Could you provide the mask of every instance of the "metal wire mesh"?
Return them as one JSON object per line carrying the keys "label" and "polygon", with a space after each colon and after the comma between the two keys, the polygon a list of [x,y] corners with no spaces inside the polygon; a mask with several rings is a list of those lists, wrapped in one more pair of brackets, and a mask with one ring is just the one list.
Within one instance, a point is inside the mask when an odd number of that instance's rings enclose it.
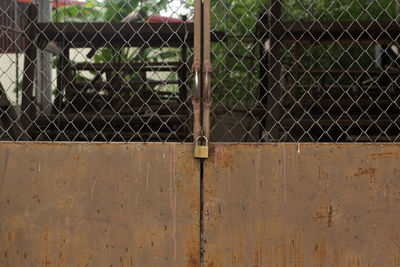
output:
{"label": "metal wire mesh", "polygon": [[[194,77],[190,71],[193,61],[193,1],[169,0],[88,0],[84,1],[54,0],[6,0],[0,3],[0,140],[30,141],[193,141],[193,109],[191,99]],[[212,76],[211,141],[236,142],[397,142],[400,134],[400,107],[398,77],[400,72],[399,21],[400,4],[398,0],[338,1],[316,0],[299,1],[289,0],[211,0],[212,45],[211,59],[214,70]]]}
{"label": "metal wire mesh", "polygon": [[296,1],[292,0],[240,0],[236,1],[220,0],[212,0],[211,18],[213,31],[222,31],[225,35],[212,45],[212,59],[214,70],[212,82],[213,97],[211,141],[258,142],[393,142],[399,141],[400,125],[399,117],[400,111],[399,93],[400,51],[398,40],[400,32],[399,17],[399,1],[385,0],[372,0],[368,1],[350,0],[327,1],[323,0]]}
{"label": "metal wire mesh", "polygon": [[192,85],[191,67],[193,39],[192,6],[185,1],[121,0],[36,0],[5,0],[0,4],[0,31],[1,35],[0,74],[0,140],[29,141],[106,141],[110,142],[147,141],[178,141],[183,142],[192,140],[192,110],[190,98]]}

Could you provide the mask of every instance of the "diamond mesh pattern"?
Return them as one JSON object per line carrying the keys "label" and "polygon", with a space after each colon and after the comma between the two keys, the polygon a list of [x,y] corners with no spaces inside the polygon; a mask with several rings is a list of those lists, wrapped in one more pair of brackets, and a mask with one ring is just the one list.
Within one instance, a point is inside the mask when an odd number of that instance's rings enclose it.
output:
{"label": "diamond mesh pattern", "polygon": [[399,78],[400,70],[400,47],[398,43],[398,37],[400,33],[399,16],[399,1],[383,0],[373,0],[369,1],[351,0],[328,1],[324,0],[299,1],[291,0],[240,0],[236,1],[212,0],[211,18],[213,31],[224,31],[224,37],[213,43],[211,53],[214,70],[212,81],[212,94],[214,101],[211,118],[212,126],[211,141],[237,142],[399,142],[400,124]]}
{"label": "diamond mesh pattern", "polygon": [[152,141],[160,142],[171,141],[187,142],[192,140],[192,105],[190,100],[193,80],[190,70],[193,53],[193,7],[185,1],[121,0],[88,0],[84,1],[38,0],[36,5],[6,0],[0,6],[1,39],[0,70],[0,140],[27,141],[105,141],[109,142]]}
{"label": "diamond mesh pattern", "polygon": [[[193,140],[192,103],[193,74],[189,71],[193,61],[193,1],[173,0],[88,0],[84,1],[44,0],[34,1],[40,6],[9,0],[0,2],[0,140],[29,141],[103,141],[112,142],[147,141],[172,141],[189,142]],[[297,1],[293,0],[211,0],[212,45],[211,58],[214,70],[212,74],[211,141],[234,142],[398,142],[400,130],[400,106],[398,77],[400,73],[399,17],[400,5],[398,0],[340,0],[336,1],[320,0]]]}

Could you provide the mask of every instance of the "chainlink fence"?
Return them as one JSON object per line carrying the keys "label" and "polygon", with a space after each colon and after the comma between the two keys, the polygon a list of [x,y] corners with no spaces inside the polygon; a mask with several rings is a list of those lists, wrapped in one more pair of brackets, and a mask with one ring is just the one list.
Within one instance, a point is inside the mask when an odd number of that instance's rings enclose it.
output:
{"label": "chainlink fence", "polygon": [[247,0],[230,1],[224,0],[213,0],[212,5],[211,17],[213,31],[221,31],[225,33],[224,38],[213,44],[212,57],[214,72],[212,81],[214,102],[211,119],[213,126],[211,133],[212,141],[257,142],[395,142],[399,140],[400,121],[399,82],[400,67],[399,26],[399,1],[385,0],[308,0],[304,1],[286,0],[279,1]]}
{"label": "chainlink fence", "polygon": [[[194,28],[193,22],[194,6],[193,1],[169,0],[88,0],[84,1],[58,0],[3,0],[0,4],[0,140],[27,141],[95,141],[119,142],[142,141],[168,141],[191,142],[193,138],[193,109],[191,99],[195,77],[192,72]],[[400,89],[398,79],[400,72],[399,22],[400,0],[304,0],[211,0],[211,52],[212,72],[211,141],[218,142],[398,142],[400,130]]]}
{"label": "chainlink fence", "polygon": [[0,72],[1,92],[1,110],[0,139],[20,141],[106,141],[110,142],[149,141],[192,141],[192,128],[191,124],[192,110],[190,99],[192,84],[191,64],[193,41],[192,7],[186,3],[178,1],[94,0],[81,1],[61,0],[18,1],[3,0],[0,7],[1,37]]}

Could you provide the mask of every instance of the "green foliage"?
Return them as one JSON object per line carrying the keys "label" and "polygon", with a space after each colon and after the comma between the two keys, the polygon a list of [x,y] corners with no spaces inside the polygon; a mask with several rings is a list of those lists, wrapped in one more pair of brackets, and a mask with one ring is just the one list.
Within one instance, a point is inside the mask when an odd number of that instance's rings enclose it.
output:
{"label": "green foliage", "polygon": [[[53,21],[58,22],[66,22],[70,21],[77,22],[91,22],[112,21],[119,22],[133,12],[139,12],[139,9],[148,16],[159,12],[166,9],[173,0],[106,0],[102,1],[98,0],[86,0],[84,5],[73,5],[59,8],[53,12]],[[177,58],[177,53],[176,49],[162,49],[154,51],[152,48],[137,48],[115,47],[111,48],[99,48],[94,57],[94,63],[108,62],[112,63],[137,62],[162,61],[166,59]],[[114,73],[127,82],[138,79],[138,73],[132,73],[121,77],[121,73]],[[77,80],[86,79],[78,75]],[[190,0],[187,4],[194,1]],[[175,91],[177,88],[173,88]],[[175,79],[177,78],[173,75]]]}
{"label": "green foliage", "polygon": [[138,0],[106,0],[104,4],[103,5],[104,12],[103,17],[105,21],[120,21],[125,17],[131,13],[132,11],[137,10],[140,1]]}
{"label": "green foliage", "polygon": [[95,0],[89,0],[83,5],[76,5],[64,6],[57,9],[53,11],[53,22],[67,22],[69,21],[74,22],[93,21],[94,22],[102,20],[103,16],[102,10],[99,7],[99,3]]}
{"label": "green foliage", "polygon": [[[214,43],[212,52],[214,96],[220,101],[233,104],[239,102],[251,104],[257,102],[258,86],[260,82],[259,65],[261,41],[257,39],[257,23],[261,15],[268,12],[270,0],[211,0],[212,10],[211,17],[213,30],[225,32],[230,39],[226,42]],[[299,20],[310,21],[318,20],[323,21],[357,21],[394,20],[396,16],[395,0],[282,0],[282,20],[287,21],[295,21]],[[84,6],[71,6],[60,8],[54,18],[58,21],[120,21],[130,13],[142,9],[148,15],[158,13],[166,8],[168,4],[177,3],[178,0],[146,0],[87,0]],[[362,67],[370,66],[373,59],[373,46],[361,46],[356,44],[350,47],[328,44],[328,45],[312,47],[305,45],[300,49],[301,57],[301,64],[305,69],[315,67],[324,68],[335,67],[348,68],[356,61]],[[155,50],[146,49],[139,54],[139,49],[127,48],[102,48],[95,56],[95,62],[109,62],[116,61],[128,62],[134,60],[145,61],[162,61],[177,57],[176,51],[172,49],[165,49]],[[295,60],[293,46],[286,46],[283,55],[284,71],[292,68]],[[193,18],[193,0],[180,0],[181,5],[187,9],[189,18]],[[312,78],[308,78],[301,83],[312,82]]]}
{"label": "green foliage", "polygon": [[334,20],[347,21],[352,21],[356,20],[360,21],[373,20],[387,20],[394,19],[396,15],[395,0],[334,0],[336,1],[328,0],[306,0],[302,1],[292,0],[285,0],[283,9],[284,11],[284,16],[285,20],[319,20],[330,21]]}
{"label": "green foliage", "polygon": [[[256,29],[258,21],[262,13],[268,14],[270,4],[270,0],[212,0],[212,30],[225,32],[229,38],[225,43],[213,44],[212,60],[214,69],[214,75],[212,83],[214,84],[214,96],[220,101],[227,103],[235,104],[239,101],[243,103],[256,104],[260,81],[259,69],[260,47],[263,45],[257,37]],[[385,21],[396,20],[396,0],[282,0],[282,20],[287,21],[316,21]],[[374,54],[372,44],[362,46],[356,43],[355,44],[342,46],[337,44],[317,45],[302,44],[300,51],[301,64],[305,70],[313,67],[322,69],[337,68],[342,69],[359,66],[366,68],[373,64]],[[293,45],[288,45],[283,49],[282,62],[284,67],[283,72],[292,69],[295,61]],[[308,77],[301,81],[302,84],[315,82],[316,77]]]}
{"label": "green foliage", "polygon": [[120,21],[132,12],[142,10],[148,15],[154,14],[166,9],[167,7],[174,0],[106,0],[102,1],[98,0],[86,0],[84,5],[73,5],[61,7],[53,11],[53,21],[57,22],[72,21],[86,21],[90,22],[105,21]]}
{"label": "green foliage", "polygon": [[268,10],[268,4],[266,1],[236,0],[231,1],[225,0],[212,0],[212,10],[211,17],[213,30],[225,32],[229,36],[229,40],[224,43],[213,44],[212,63],[213,61],[214,73],[212,82],[214,85],[214,95],[218,100],[230,105],[238,102],[250,104],[256,102],[257,90],[259,83],[258,72],[259,67],[258,63],[260,42],[256,40],[256,32],[257,22],[261,14]]}

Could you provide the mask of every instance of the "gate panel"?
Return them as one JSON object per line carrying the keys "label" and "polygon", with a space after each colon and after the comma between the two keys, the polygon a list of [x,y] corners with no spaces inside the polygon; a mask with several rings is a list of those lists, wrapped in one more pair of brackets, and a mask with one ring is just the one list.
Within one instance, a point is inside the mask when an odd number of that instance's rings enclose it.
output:
{"label": "gate panel", "polygon": [[0,237],[0,266],[199,266],[199,163],[192,158],[192,145],[173,144],[12,144],[4,144],[0,145]]}
{"label": "gate panel", "polygon": [[215,145],[210,159],[205,162],[204,175],[204,224],[205,266],[400,266],[400,166],[400,145],[334,144],[225,145]]}

